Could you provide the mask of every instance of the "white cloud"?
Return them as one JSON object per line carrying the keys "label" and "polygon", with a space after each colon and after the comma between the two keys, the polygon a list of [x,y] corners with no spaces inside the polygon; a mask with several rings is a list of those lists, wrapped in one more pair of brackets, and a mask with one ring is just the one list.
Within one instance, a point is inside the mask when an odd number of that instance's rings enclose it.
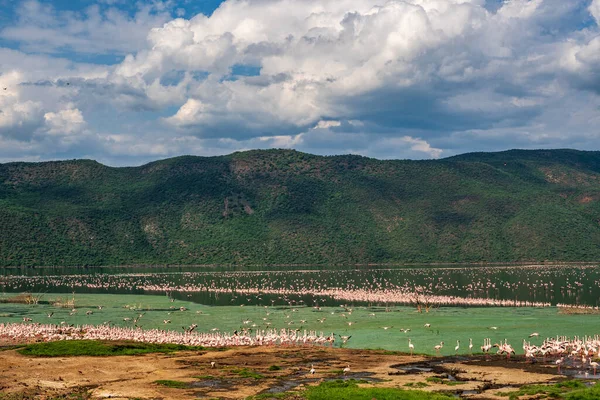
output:
{"label": "white cloud", "polygon": [[47,112],[44,116],[45,123],[48,129],[47,134],[63,136],[73,135],[79,133],[85,126],[85,121],[81,111],[76,108],[72,108],[74,105],[69,105],[68,107],[57,112]]}
{"label": "white cloud", "polygon": [[589,10],[591,14],[595,19],[597,24],[600,25],[600,0],[592,0],[592,2],[589,7]]}
{"label": "white cloud", "polygon": [[167,13],[174,3],[160,2],[141,7],[133,17],[112,6],[122,0],[104,0],[104,5],[77,12],[60,12],[42,2],[25,1],[15,25],[1,31],[4,38],[18,39],[23,50],[50,54],[68,49],[87,54],[129,54],[116,66],[82,64],[57,57],[26,54],[20,51],[0,49],[0,82],[16,73],[9,90],[0,99],[0,139],[32,143],[22,157],[34,157],[40,146],[53,146],[63,154],[97,154],[97,158],[125,160],[129,151],[136,160],[184,153],[219,154],[248,148],[287,147],[321,154],[354,153],[386,158],[434,158],[463,151],[539,146],[597,148],[600,141],[597,124],[600,89],[600,27],[583,23],[600,17],[600,0],[508,0],[493,8],[484,0],[227,0],[211,15],[172,19]]}
{"label": "white cloud", "polygon": [[161,25],[170,19],[170,15],[165,9],[165,3],[158,1],[149,4],[139,3],[138,11],[132,17],[112,4],[114,2],[104,2],[111,6],[107,8],[93,5],[80,12],[54,10],[52,5],[35,0],[28,0],[22,2],[17,9],[17,18],[14,25],[4,28],[0,33],[0,37],[22,43],[23,47],[29,50],[46,53],[63,52],[70,49],[81,53],[122,54],[128,52],[136,51],[145,45],[147,33],[152,27]]}

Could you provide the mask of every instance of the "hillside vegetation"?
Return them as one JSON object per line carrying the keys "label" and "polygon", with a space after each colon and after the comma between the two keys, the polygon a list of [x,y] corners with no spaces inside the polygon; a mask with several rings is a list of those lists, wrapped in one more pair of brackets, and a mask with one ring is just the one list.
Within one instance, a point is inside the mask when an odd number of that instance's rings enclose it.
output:
{"label": "hillside vegetation", "polygon": [[546,260],[569,261],[600,260],[600,153],[568,150],[523,151],[467,154],[440,160],[422,161],[384,161],[356,156],[321,157],[288,150],[247,151],[219,157],[177,157],[133,168],[111,168],[90,160],[0,164],[0,266],[66,265],[177,264],[337,264],[415,262],[538,261]]}

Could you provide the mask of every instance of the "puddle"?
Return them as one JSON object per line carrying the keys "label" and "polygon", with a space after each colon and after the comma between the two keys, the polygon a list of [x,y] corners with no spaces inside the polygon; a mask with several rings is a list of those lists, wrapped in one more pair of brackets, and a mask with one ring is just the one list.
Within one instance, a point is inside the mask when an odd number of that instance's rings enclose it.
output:
{"label": "puddle", "polygon": [[287,392],[299,386],[309,382],[315,382],[319,379],[312,379],[300,380],[297,379],[293,380],[283,380],[279,381],[268,389],[259,394],[269,393],[271,394]]}
{"label": "puddle", "polygon": [[226,381],[217,379],[205,379],[207,380],[196,381],[191,383],[190,386],[193,388],[203,388],[218,389],[229,390],[234,386]]}

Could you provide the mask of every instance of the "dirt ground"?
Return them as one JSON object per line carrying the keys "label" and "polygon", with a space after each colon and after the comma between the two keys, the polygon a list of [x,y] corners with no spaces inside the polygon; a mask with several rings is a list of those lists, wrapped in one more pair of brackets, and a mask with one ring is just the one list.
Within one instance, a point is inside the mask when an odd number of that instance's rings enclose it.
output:
{"label": "dirt ground", "polygon": [[[240,399],[259,394],[299,390],[305,385],[316,385],[324,380],[337,379],[358,379],[379,387],[419,388],[425,390],[450,392],[466,398],[480,399],[499,398],[495,393],[515,389],[521,385],[531,383],[546,383],[563,379],[553,364],[529,364],[519,357],[508,360],[498,357],[486,358],[482,356],[440,358],[390,354],[382,351],[359,350],[317,347],[279,347],[275,348],[256,347],[202,352],[182,352],[171,354],[152,354],[135,356],[38,358],[23,356],[12,350],[0,351],[0,393],[6,396],[21,394],[42,399],[77,391],[87,392],[94,398],[131,399],[175,399],[198,398]],[[157,380],[172,380],[189,383],[187,388],[172,388],[156,384]],[[343,375],[342,369],[349,365],[351,371]],[[317,371],[313,376],[309,372],[312,364]]]}

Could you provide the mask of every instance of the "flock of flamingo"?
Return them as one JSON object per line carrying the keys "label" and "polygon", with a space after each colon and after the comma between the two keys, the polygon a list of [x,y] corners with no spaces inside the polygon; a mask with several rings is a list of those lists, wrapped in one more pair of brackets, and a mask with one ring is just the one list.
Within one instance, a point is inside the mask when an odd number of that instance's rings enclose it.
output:
{"label": "flock of flamingo", "polygon": [[[211,294],[214,298],[225,297],[227,302],[262,305],[281,301],[289,306],[306,305],[311,298],[320,312],[319,301],[337,304],[345,302],[385,305],[407,305],[489,307],[545,307],[572,308],[595,312],[600,310],[597,304],[585,304],[581,299],[598,296],[588,296],[600,283],[600,271],[597,267],[585,266],[570,268],[567,274],[564,269],[533,266],[525,268],[456,268],[429,270],[416,268],[412,269],[299,271],[146,273],[26,276],[7,275],[0,278],[0,288],[12,292],[46,288],[64,292],[87,291],[106,293],[141,293],[148,294],[167,293],[172,302],[174,292],[189,297],[195,294]],[[156,329],[143,329],[136,324],[143,314],[135,318],[122,318],[134,326],[120,327],[106,322],[102,325],[45,324],[24,316],[23,323],[0,323],[0,339],[7,341],[106,340],[125,340],[149,343],[165,343],[209,347],[252,346],[321,345],[333,346],[336,341],[343,347],[352,337],[310,329],[273,329],[267,321],[261,327],[246,320],[238,332],[224,333],[215,328],[210,332],[198,332],[196,323],[181,331]],[[571,365],[593,370],[594,376],[598,365],[594,358],[600,358],[600,337],[565,337],[547,338],[539,346],[523,340],[523,354],[529,362],[550,359],[558,366]],[[517,352],[506,340],[492,344],[491,338],[485,338],[480,348],[485,357],[494,352],[509,357]],[[409,354],[433,349],[438,356],[444,347],[444,341],[432,344],[430,349],[418,349],[410,338],[406,337]],[[345,307],[341,317],[349,318],[353,310]],[[469,354],[473,354],[474,342],[469,338]],[[457,355],[461,345],[458,339],[454,350]],[[399,329],[407,335],[411,329]],[[164,324],[172,323],[170,319],[164,319]],[[293,321],[285,319],[285,324],[290,325]],[[385,331],[394,327],[381,326]],[[325,321],[324,317],[316,320],[321,323]],[[347,320],[348,327],[355,322]],[[534,332],[529,337],[540,336]]]}
{"label": "flock of flamingo", "polygon": [[[333,333],[327,335],[313,330],[287,329],[276,329],[258,330],[244,329],[230,333],[213,332],[207,333],[194,332],[195,324],[183,332],[155,329],[143,329],[139,327],[120,327],[103,324],[98,326],[90,325],[79,326],[33,323],[0,323],[0,338],[17,342],[27,341],[44,342],[67,340],[131,341],[158,344],[173,344],[209,347],[315,345],[333,346],[337,336]],[[523,353],[528,362],[546,361],[549,359],[557,365],[559,373],[562,366],[569,365],[582,369],[591,369],[596,376],[598,362],[593,360],[600,358],[600,335],[570,338],[563,336],[544,339],[541,345],[533,345],[523,338]],[[497,349],[496,354],[509,358],[517,352],[506,340],[492,344],[491,338],[485,338],[480,349],[488,358],[492,349]],[[412,356],[416,348],[409,337],[407,348]],[[432,347],[438,356],[445,342],[441,342]],[[344,345],[352,336],[339,336]],[[469,339],[469,354],[473,353],[473,341]],[[454,349],[457,354],[461,343],[458,339]],[[534,332],[529,337],[539,337],[538,333]]]}
{"label": "flock of flamingo", "polygon": [[168,292],[188,294],[211,294],[214,303],[218,303],[224,296],[247,295],[318,297],[329,299],[334,302],[356,302],[405,305],[419,303],[437,306],[472,306],[547,307],[553,304],[597,307],[597,297],[591,291],[600,284],[599,268],[590,266],[569,267],[567,273],[564,268],[540,266],[527,267],[457,268],[425,269],[421,268],[370,270],[282,271],[129,273],[108,275],[104,274],[27,276],[8,275],[0,279],[0,288],[10,291],[54,290],[107,292],[112,293],[145,293],[152,294]]}

